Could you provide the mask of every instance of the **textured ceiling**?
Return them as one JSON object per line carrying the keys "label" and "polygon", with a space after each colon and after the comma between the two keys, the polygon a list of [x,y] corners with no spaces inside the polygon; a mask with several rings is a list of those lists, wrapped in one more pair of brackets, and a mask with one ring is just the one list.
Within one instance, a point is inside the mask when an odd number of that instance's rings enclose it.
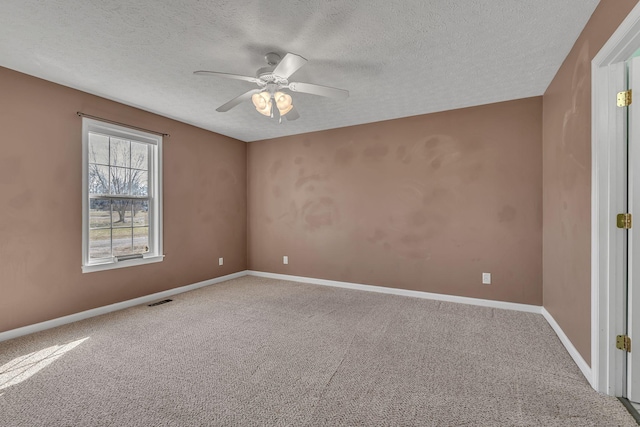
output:
{"label": "textured ceiling", "polygon": [[[597,5],[599,0],[336,0],[260,1],[238,0],[0,0],[0,65],[5,67],[137,107],[245,141],[252,141],[540,95],[542,95]],[[280,124],[256,112],[249,100],[226,113],[216,113],[215,108],[255,86],[248,82],[192,75],[195,70],[211,70],[253,76],[257,69],[266,65],[263,57],[268,51],[297,53],[310,61],[289,79],[348,89],[351,95],[348,100],[336,100],[293,92],[294,103],[301,116],[297,121]]]}

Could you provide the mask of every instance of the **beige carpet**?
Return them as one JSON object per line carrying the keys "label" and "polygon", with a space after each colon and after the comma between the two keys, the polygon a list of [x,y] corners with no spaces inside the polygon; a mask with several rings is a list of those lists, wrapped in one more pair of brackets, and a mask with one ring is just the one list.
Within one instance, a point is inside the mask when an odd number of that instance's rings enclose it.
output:
{"label": "beige carpet", "polygon": [[0,343],[0,426],[361,426],[633,426],[637,424],[616,399],[597,394],[590,387],[542,316],[524,313],[250,277],[245,277],[172,297],[172,302],[154,307],[140,306],[14,340]]}

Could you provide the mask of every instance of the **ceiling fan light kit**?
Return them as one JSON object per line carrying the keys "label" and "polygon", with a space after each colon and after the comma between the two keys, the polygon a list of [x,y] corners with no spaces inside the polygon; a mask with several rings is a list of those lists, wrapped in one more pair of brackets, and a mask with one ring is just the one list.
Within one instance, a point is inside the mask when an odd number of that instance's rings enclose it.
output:
{"label": "ceiling fan light kit", "polygon": [[272,112],[272,107],[273,103],[271,99],[275,100],[276,106],[279,111],[280,116],[284,116],[293,109],[292,98],[290,95],[282,92],[277,92],[272,95],[267,91],[263,91],[258,93],[253,94],[251,99],[257,111],[266,116],[273,117]]}
{"label": "ceiling fan light kit", "polygon": [[[268,66],[258,70],[256,77],[245,76],[211,71],[194,71],[195,75],[210,75],[238,80],[247,81],[258,85],[260,89],[253,89],[242,94],[217,108],[217,112],[225,112],[245,101],[251,99],[257,111],[266,116],[273,118],[277,118],[280,123],[283,116],[290,120],[295,120],[300,117],[293,105],[293,98],[287,93],[281,91],[283,89],[320,96],[341,99],[347,99],[350,93],[346,90],[302,82],[289,82],[288,78],[305,64],[307,60],[299,55],[288,53],[282,60],[277,53],[269,52],[265,56]],[[276,108],[272,108],[275,103]]]}

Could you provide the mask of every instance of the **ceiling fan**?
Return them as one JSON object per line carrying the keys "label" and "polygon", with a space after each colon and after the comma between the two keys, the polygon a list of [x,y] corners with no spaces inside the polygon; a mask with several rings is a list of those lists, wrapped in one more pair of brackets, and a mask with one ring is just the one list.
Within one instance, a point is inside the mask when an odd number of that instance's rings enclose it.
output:
{"label": "ceiling fan", "polygon": [[[277,118],[281,124],[283,116],[290,120],[295,120],[300,117],[293,105],[292,96],[282,90],[287,89],[293,92],[298,92],[339,99],[346,99],[350,95],[347,90],[301,82],[289,82],[289,77],[304,65],[308,61],[299,55],[287,53],[283,59],[276,53],[271,52],[264,55],[268,66],[259,69],[254,77],[211,71],[194,71],[195,75],[209,75],[251,82],[257,84],[259,88],[250,90],[218,107],[216,111],[225,112],[245,101],[251,99],[257,111],[266,116]],[[277,108],[272,108],[273,104]]]}

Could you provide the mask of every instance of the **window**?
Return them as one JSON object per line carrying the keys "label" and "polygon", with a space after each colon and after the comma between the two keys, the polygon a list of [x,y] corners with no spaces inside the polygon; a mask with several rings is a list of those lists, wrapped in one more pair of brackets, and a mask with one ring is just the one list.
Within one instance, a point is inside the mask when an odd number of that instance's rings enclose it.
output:
{"label": "window", "polygon": [[83,260],[82,267],[84,273],[162,261],[162,173],[162,136],[147,133],[91,119],[84,117],[83,122]]}

